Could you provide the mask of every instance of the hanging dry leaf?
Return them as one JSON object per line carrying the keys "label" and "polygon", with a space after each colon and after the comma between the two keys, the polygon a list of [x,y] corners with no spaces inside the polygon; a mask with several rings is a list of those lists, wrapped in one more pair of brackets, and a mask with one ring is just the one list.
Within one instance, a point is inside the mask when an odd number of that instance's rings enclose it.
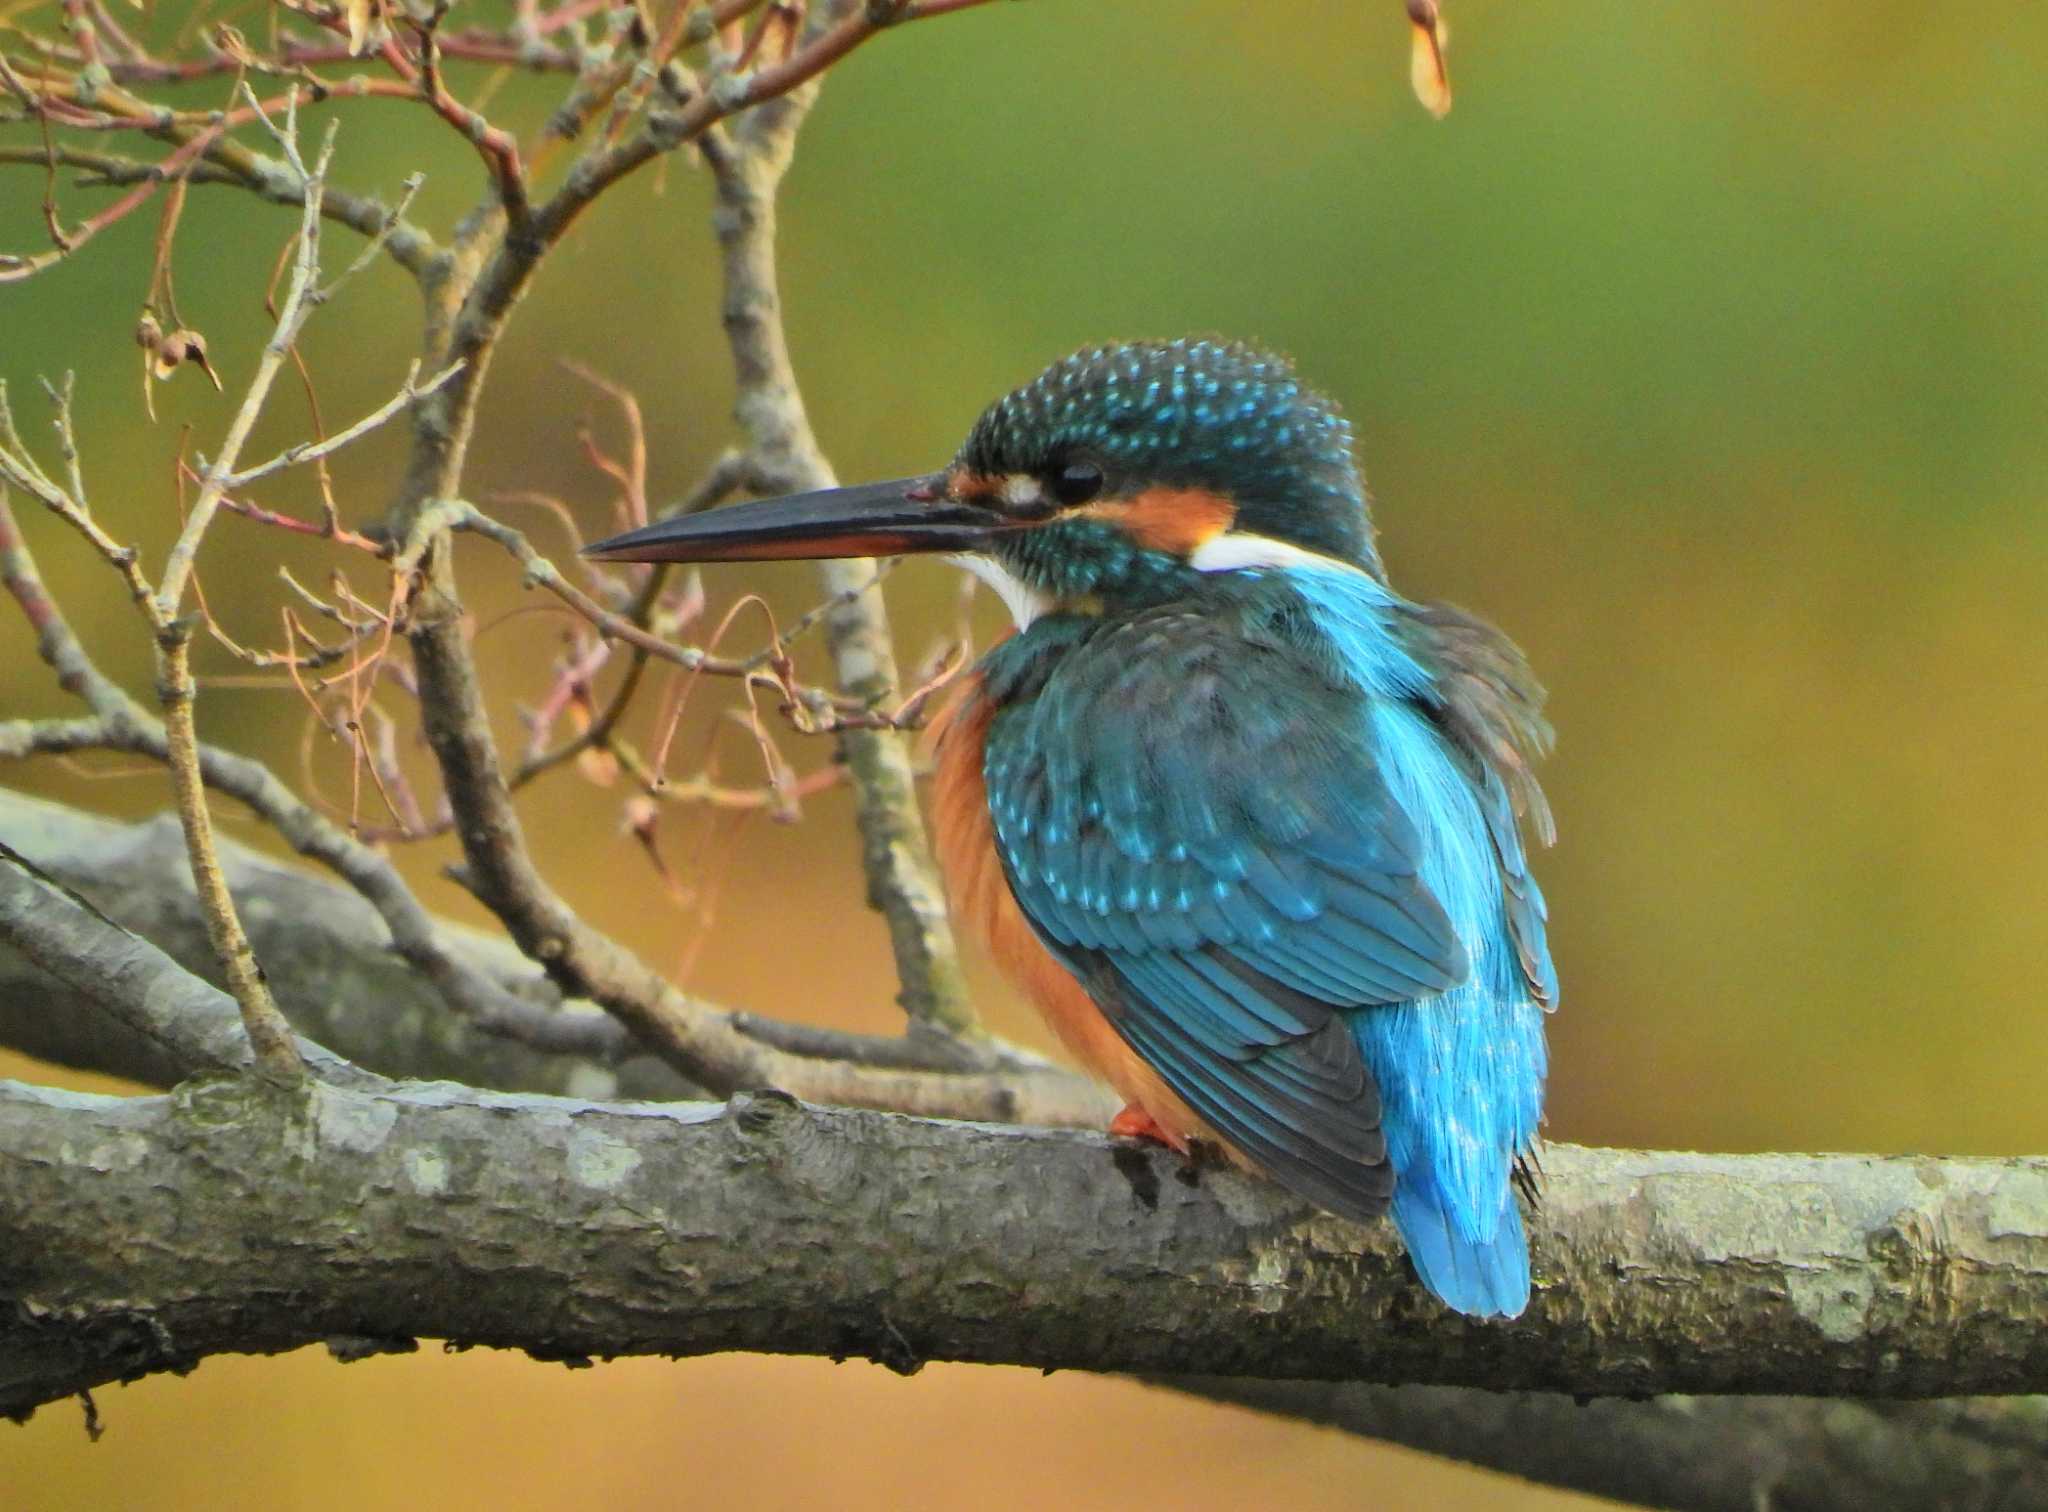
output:
{"label": "hanging dry leaf", "polygon": [[143,355],[142,372],[146,414],[154,422],[153,391],[154,369],[163,334],[159,323],[152,312],[145,309],[138,321],[134,338]]}
{"label": "hanging dry leaf", "polygon": [[146,413],[154,421],[153,385],[170,377],[181,367],[193,367],[204,373],[219,392],[223,386],[220,377],[210,364],[204,337],[194,329],[181,327],[165,334],[153,311],[145,308],[136,326],[135,339],[143,354],[143,384]]}
{"label": "hanging dry leaf", "polygon": [[[597,746],[587,746],[576,755],[576,765],[579,772],[586,780],[599,787],[609,787],[617,781],[620,774],[620,764],[616,755],[608,749]],[[571,693],[567,711],[570,722],[577,736],[587,732],[594,722],[595,710],[587,685],[579,683]]]}
{"label": "hanging dry leaf", "polygon": [[1451,110],[1452,94],[1446,63],[1448,31],[1435,0],[1408,0],[1407,11],[1411,26],[1411,83],[1418,100],[1439,120]]}
{"label": "hanging dry leaf", "polygon": [[578,771],[586,780],[599,787],[609,787],[615,784],[620,774],[620,765],[617,757],[610,751],[590,746],[577,754],[576,761]]}
{"label": "hanging dry leaf", "polygon": [[646,795],[635,795],[623,805],[624,826],[644,849],[668,898],[678,907],[687,907],[692,900],[692,892],[671,869],[661,853],[658,835],[659,805]]}
{"label": "hanging dry leaf", "polygon": [[366,51],[381,50],[390,37],[388,0],[343,0],[343,11],[347,26],[350,56],[360,56]]}
{"label": "hanging dry leaf", "polygon": [[218,391],[223,387],[221,379],[209,363],[205,340],[198,331],[188,328],[180,328],[162,336],[154,348],[153,376],[159,380],[168,379],[180,366],[191,366],[204,373]]}
{"label": "hanging dry leaf", "polygon": [[258,59],[248,45],[245,37],[234,25],[223,22],[213,27],[208,38],[216,50],[242,68],[257,67]]}

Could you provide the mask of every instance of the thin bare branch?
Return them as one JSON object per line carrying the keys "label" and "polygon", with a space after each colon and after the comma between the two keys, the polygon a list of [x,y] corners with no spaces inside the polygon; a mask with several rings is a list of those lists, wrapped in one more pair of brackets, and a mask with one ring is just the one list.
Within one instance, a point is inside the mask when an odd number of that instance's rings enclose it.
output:
{"label": "thin bare branch", "polygon": [[[317,288],[321,197],[324,192],[324,177],[332,157],[337,122],[331,122],[315,168],[307,170],[296,143],[296,90],[289,97],[287,125],[279,126],[258,106],[259,116],[284,147],[287,159],[304,184],[304,199],[297,253],[276,326],[215,456],[205,470],[199,494],[191,506],[183,529],[169,553],[156,591],[157,612],[166,619],[178,615],[200,546],[218,509],[243,446],[265,404],[274,381],[312,309],[326,296]],[[255,96],[244,90],[253,107]]]}
{"label": "thin bare branch", "polygon": [[[356,840],[299,799],[260,762],[209,746],[199,745],[196,760],[205,786],[241,801],[299,853],[331,869],[374,906],[390,932],[392,945],[452,1006],[488,1030],[517,1034],[533,1030],[531,1005],[478,976],[447,949],[427,913],[386,855]],[[39,654],[59,673],[60,683],[94,709],[92,720],[0,721],[0,759],[98,749],[125,751],[168,763],[172,755],[169,729],[98,671],[48,592],[7,505],[0,496],[0,582],[16,600],[37,634]]]}
{"label": "thin bare branch", "polygon": [[329,456],[378,429],[420,398],[433,393],[456,375],[460,365],[451,365],[423,384],[416,383],[420,365],[415,361],[410,367],[401,389],[382,405],[345,429],[321,441],[295,443],[264,463],[228,475],[222,482],[223,489],[239,489],[279,471]]}
{"label": "thin bare branch", "polygon": [[[306,181],[284,161],[254,151],[224,134],[233,126],[257,119],[248,107],[228,112],[203,113],[193,121],[141,99],[109,81],[92,95],[98,123],[134,131],[169,144],[174,150],[156,163],[83,149],[61,141],[39,148],[0,147],[0,165],[44,166],[52,162],[84,170],[86,186],[133,187],[138,191],[94,217],[95,230],[138,208],[159,186],[174,179],[197,184],[234,185],[273,203],[302,208]],[[377,243],[396,263],[418,278],[434,268],[441,249],[423,229],[404,219],[402,209],[322,183],[321,214]],[[356,79],[321,86],[325,99],[332,101],[373,93],[371,80]],[[31,95],[30,100],[42,108],[48,101]]]}
{"label": "thin bare branch", "polygon": [[[776,196],[814,92],[804,88],[753,108],[737,122],[728,140],[706,154],[716,178],[719,206],[715,224],[724,255],[724,323],[736,377],[735,413],[759,482],[768,491],[791,492],[830,487],[837,481],[811,430],[783,329],[776,257]],[[863,729],[845,720],[842,746],[854,783],[869,901],[887,920],[906,1012],[915,1023],[971,1038],[981,1032],[967,992],[917,799],[908,751],[901,737],[886,729]],[[869,708],[894,695],[899,679],[893,644],[879,596],[866,593],[878,576],[874,563],[823,563],[821,572],[834,603],[824,621],[842,693]],[[852,18],[861,24],[873,6]]]}

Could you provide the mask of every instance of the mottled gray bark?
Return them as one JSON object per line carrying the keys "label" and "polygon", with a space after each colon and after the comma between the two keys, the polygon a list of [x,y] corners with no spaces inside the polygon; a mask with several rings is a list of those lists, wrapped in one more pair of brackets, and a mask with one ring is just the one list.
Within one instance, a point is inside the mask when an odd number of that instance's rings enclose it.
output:
{"label": "mottled gray bark", "polygon": [[1513,1473],[1535,1481],[1683,1512],[1918,1512],[2027,1512],[2048,1507],[2048,1397],[1970,1398],[1914,1402],[1867,1402],[1802,1398],[1666,1396],[1642,1402],[1612,1399],[1581,1402],[1558,1394],[1471,1391],[1450,1388],[1183,1377],[1162,1384]]}
{"label": "mottled gray bark", "polygon": [[0,1408],[19,1410],[110,1378],[189,1364],[209,1353],[277,1350],[332,1336],[447,1339],[522,1348],[547,1357],[747,1350],[869,1356],[900,1366],[943,1358],[1096,1370],[1473,1385],[1593,1394],[1722,1391],[1891,1396],[2041,1390],[2048,1372],[2048,1162],[1672,1155],[1554,1148],[1548,1201],[1534,1228],[1538,1293],[1524,1319],[1502,1327],[1450,1316],[1414,1283],[1392,1233],[1321,1216],[1267,1183],[1226,1169],[1187,1176],[1173,1157],[1090,1136],[811,1108],[774,1093],[743,1094],[728,1105],[602,1105],[426,1084],[370,1091],[230,1078],[127,1101],[0,1085],[0,1296]]}
{"label": "mottled gray bark", "polygon": [[[390,949],[390,933],[373,908],[352,891],[224,840],[221,856],[257,955],[298,1031],[349,1060],[390,1076],[591,1097],[664,1098],[691,1095],[689,1084],[651,1054],[595,1057],[541,1051],[476,1027]],[[0,839],[89,900],[111,919],[158,945],[185,969],[217,984],[218,972],[190,880],[177,821],[169,815],[139,824],[120,824],[0,788]],[[52,981],[0,942],[0,1043],[62,1066],[105,1072],[167,1088],[181,1069],[158,1045],[109,1017],[90,997]],[[508,942],[451,923],[440,929],[449,949],[502,988],[544,1009],[558,1005],[560,996]],[[625,1045],[626,1032],[591,1009],[578,1012],[605,1041]]]}
{"label": "mottled gray bark", "polygon": [[[667,1063],[633,1051],[641,1042],[621,1023],[583,1004],[562,1005],[558,990],[506,943],[454,927],[429,925],[437,958],[458,968],[491,999],[487,1022],[456,1011],[453,998],[394,950],[388,924],[356,894],[228,845],[222,848],[229,884],[285,1011],[300,1031],[370,1068],[395,1076],[594,1097],[676,1097],[695,1091]],[[1102,1089],[1028,1051],[983,1039],[974,1065],[962,1066],[932,1038],[874,1038],[725,1011],[692,999],[687,1011],[704,1032],[741,1049],[752,1074],[723,1082],[718,1090],[775,1083],[821,1100],[880,1105],[954,1116],[1002,1118],[1070,1126],[1102,1126],[1116,1106]],[[117,921],[162,942],[189,969],[211,976],[214,968],[173,822],[119,826],[0,789],[0,839],[98,904]],[[6,988],[10,978],[44,989],[0,943],[0,1041],[65,1065],[125,1074],[161,1086],[176,1078],[147,1045],[110,1031],[100,1014],[49,1010]]]}
{"label": "mottled gray bark", "polygon": [[[1248,1378],[1310,1374],[1640,1391],[1667,1387],[1874,1392],[2039,1389],[2048,1179],[2040,1163],[1660,1156],[1554,1149],[1549,1201],[1536,1222],[1540,1298],[1529,1319],[1506,1330],[1459,1323],[1420,1297],[1387,1236],[1315,1217],[1247,1178],[1210,1170],[1188,1185],[1171,1161],[1088,1138],[791,1109],[772,1098],[667,1110],[493,1098],[452,1088],[372,1088],[279,1094],[227,1084],[123,1104],[11,1088],[0,1100],[0,1298],[0,1398],[14,1411],[74,1388],[227,1350],[277,1349],[324,1337],[349,1353],[426,1333],[561,1354],[751,1348],[1209,1373],[1172,1384],[1566,1485],[1680,1508],[1803,1507],[2040,1506],[2045,1404],[2029,1399],[1901,1405],[1781,1399],[1608,1401],[1583,1409],[1564,1396]],[[493,1076],[503,1085],[613,1094],[610,1068],[480,1035],[390,953],[381,921],[349,891],[240,851],[228,859],[260,952],[301,1027],[393,1076]],[[141,945],[104,936],[87,947],[158,964],[157,1007],[175,1003],[191,1042],[169,1049],[100,1007],[107,983],[64,986],[0,949],[0,1043],[165,1083],[187,1064],[240,1064],[234,1006]],[[0,793],[0,837],[199,967],[209,958],[173,824],[122,826]],[[450,929],[449,944],[507,987],[531,988],[531,968],[500,943]]]}

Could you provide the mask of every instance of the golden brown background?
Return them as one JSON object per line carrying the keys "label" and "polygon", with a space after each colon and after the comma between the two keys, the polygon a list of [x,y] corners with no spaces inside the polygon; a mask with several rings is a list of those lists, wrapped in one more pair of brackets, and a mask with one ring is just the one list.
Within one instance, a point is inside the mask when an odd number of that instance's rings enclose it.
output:
{"label": "golden brown background", "polygon": [[[1356,419],[1393,573],[1407,591],[1475,606],[1513,631],[1549,682],[1562,744],[1546,775],[1563,840],[1542,862],[1565,996],[1553,1029],[1552,1136],[1625,1145],[2007,1152],[2048,1148],[2041,1084],[2048,885],[2048,275],[2048,10],[1855,0],[1653,7],[1616,0],[1454,0],[1456,112],[1439,126],[1407,96],[1404,26],[1391,0],[1034,0],[902,30],[840,68],[811,124],[785,209],[790,330],[822,438],[846,477],[896,475],[942,462],[981,404],[1075,344],[1106,337],[1220,330],[1285,347]],[[110,1431],[93,1447],[65,1406],[0,1433],[0,1506],[24,1509],[746,1503],[766,1507],[1567,1507],[1571,1500],[1321,1432],[1092,1378],[935,1366],[907,1382],[868,1366],[743,1358],[562,1368],[430,1350],[395,1361],[229,1360],[99,1397]],[[497,364],[471,471],[471,490],[551,489],[597,529],[607,495],[574,454],[577,422],[607,415],[554,361],[581,357],[637,389],[652,425],[657,499],[678,494],[725,442],[726,385],[700,176],[677,164],[606,202],[544,275]],[[26,415],[33,374],[77,366],[90,475],[104,517],[159,558],[172,529],[167,460],[186,420],[209,446],[227,402],[186,383],[143,419],[128,335],[149,264],[145,215],[40,281],[0,292],[0,365]],[[861,907],[844,795],[831,794],[798,827],[746,826],[690,986],[717,1000],[875,1030],[895,1022],[883,931]],[[618,797],[567,778],[528,794],[538,852],[579,907],[666,963],[689,933],[618,826]],[[194,190],[176,270],[186,316],[208,333],[232,393],[264,335],[256,300],[288,218],[220,190]],[[414,345],[411,292],[379,267],[305,341],[329,417],[358,414],[392,390]],[[342,179],[383,189],[423,165],[429,219],[468,203],[474,163],[416,110],[373,103],[343,128]],[[320,575],[328,558],[224,519],[203,563],[216,611],[256,635],[275,625],[274,560]],[[27,520],[47,570],[109,666],[146,688],[145,646],[103,572],[45,520]],[[287,693],[220,688],[201,705],[208,733],[294,768],[302,713]],[[508,738],[562,627],[530,613],[485,636]],[[90,780],[46,762],[3,779],[124,814],[166,803],[162,775]],[[890,586],[907,658],[950,623],[953,577],[919,563]],[[63,708],[17,622],[0,615],[0,712]],[[338,469],[348,513],[372,518],[388,489],[396,440],[381,438]],[[719,607],[745,582],[793,614],[812,597],[805,568],[713,577]],[[504,561],[466,550],[466,582],[484,620],[520,601]],[[0,199],[0,245],[39,243],[33,175],[16,174]],[[468,917],[433,844],[407,861],[433,905]],[[305,433],[299,401],[284,388],[251,454]],[[980,999],[1005,1033],[1040,1035],[984,971]],[[511,79],[493,114],[530,126],[546,93]],[[695,882],[702,830],[675,818],[666,844]],[[747,742],[727,737],[725,771],[750,777]]]}

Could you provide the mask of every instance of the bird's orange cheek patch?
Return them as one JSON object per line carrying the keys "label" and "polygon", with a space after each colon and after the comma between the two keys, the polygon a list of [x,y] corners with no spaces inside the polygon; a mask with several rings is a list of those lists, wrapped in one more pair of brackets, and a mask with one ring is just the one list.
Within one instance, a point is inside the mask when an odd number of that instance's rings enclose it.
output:
{"label": "bird's orange cheek patch", "polygon": [[1114,518],[1136,544],[1145,549],[1185,557],[1230,528],[1237,514],[1235,502],[1227,496],[1200,489],[1158,488],[1149,489],[1118,505],[1107,506],[1102,512]]}
{"label": "bird's orange cheek patch", "polygon": [[988,477],[983,473],[972,473],[963,467],[955,467],[946,476],[946,495],[975,504],[994,504],[1004,493],[1004,480],[999,477]]}
{"label": "bird's orange cheek patch", "polygon": [[948,495],[956,500],[979,502],[991,500],[1000,494],[1003,479],[977,474],[956,466],[948,475]]}

